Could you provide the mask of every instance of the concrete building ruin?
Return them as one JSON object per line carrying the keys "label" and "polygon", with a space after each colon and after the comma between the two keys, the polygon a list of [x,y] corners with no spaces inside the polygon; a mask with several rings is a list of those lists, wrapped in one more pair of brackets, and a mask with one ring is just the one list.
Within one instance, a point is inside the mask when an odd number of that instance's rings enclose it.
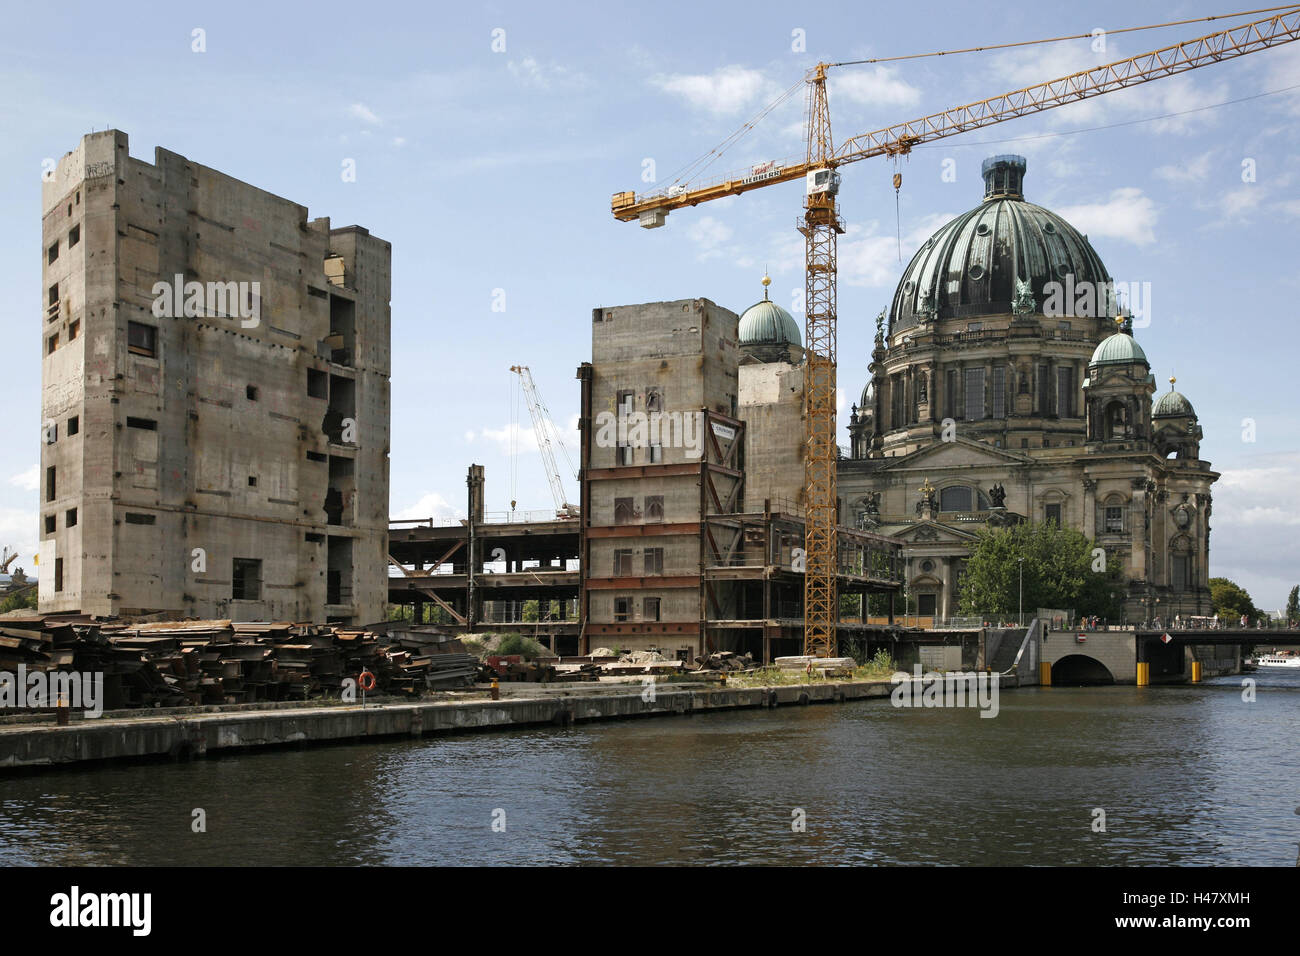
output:
{"label": "concrete building ruin", "polygon": [[309,220],[306,208],[158,147],[153,165],[129,156],[127,134],[112,130],[86,135],[43,183],[41,535],[39,609],[123,616],[159,612],[178,617],[369,622],[385,617],[389,469],[390,245],[357,225],[332,229],[328,218]]}

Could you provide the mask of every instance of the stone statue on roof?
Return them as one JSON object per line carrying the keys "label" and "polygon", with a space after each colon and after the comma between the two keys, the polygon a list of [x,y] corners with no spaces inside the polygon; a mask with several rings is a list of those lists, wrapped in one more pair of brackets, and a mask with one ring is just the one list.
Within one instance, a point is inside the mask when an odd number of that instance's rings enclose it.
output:
{"label": "stone statue on roof", "polygon": [[1015,295],[1012,302],[1012,313],[1019,315],[1033,314],[1036,310],[1037,306],[1030,282],[1017,277],[1015,287]]}

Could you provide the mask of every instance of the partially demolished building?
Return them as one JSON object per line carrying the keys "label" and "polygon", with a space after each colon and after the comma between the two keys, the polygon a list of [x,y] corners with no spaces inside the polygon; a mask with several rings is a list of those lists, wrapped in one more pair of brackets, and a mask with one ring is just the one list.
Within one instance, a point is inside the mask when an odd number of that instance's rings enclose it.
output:
{"label": "partially demolished building", "polygon": [[156,613],[185,617],[361,623],[384,618],[388,489],[391,246],[356,225],[333,230],[328,219],[309,220],[306,208],[159,148],[153,164],[129,157],[127,134],[110,130],[88,135],[59,162],[43,183],[41,535],[39,598],[41,610],[113,615]]}

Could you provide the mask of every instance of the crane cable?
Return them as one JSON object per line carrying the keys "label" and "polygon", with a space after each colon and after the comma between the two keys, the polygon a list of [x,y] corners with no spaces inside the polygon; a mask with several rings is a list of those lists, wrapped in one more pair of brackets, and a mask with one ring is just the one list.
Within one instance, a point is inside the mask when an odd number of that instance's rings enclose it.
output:
{"label": "crane cable", "polygon": [[[1037,40],[1021,41],[925,53],[834,62],[827,65],[834,67],[902,61],[975,52],[982,52],[1082,39],[1092,39],[1096,34],[1091,32]],[[1107,36],[1149,30],[1279,11],[1300,9],[1300,4],[1288,4],[1280,6],[1179,20],[1156,24],[1101,31]]]}
{"label": "crane cable", "polygon": [[510,503],[511,511],[515,510],[517,499],[518,447],[520,374],[512,371],[512,386],[510,390],[509,402],[510,412],[508,443],[510,458],[510,490],[511,499]]}
{"label": "crane cable", "polygon": [[755,116],[725,138],[719,144],[677,170],[666,182],[666,186],[671,186],[683,181],[698,177],[727,151],[735,145],[768,115],[787,100],[798,90],[804,86],[805,81],[801,78],[760,111]]}
{"label": "crane cable", "polygon": [[[768,115],[788,99],[806,82],[801,78],[752,118],[714,147],[677,170],[666,182],[666,187],[697,178]],[[977,52],[983,52],[1091,38],[1095,35],[1091,32],[1050,38],[913,54],[833,62],[827,65],[834,67],[892,62]],[[1300,9],[1300,4],[1291,4],[1166,22],[1104,31],[1107,36],[1259,14]]]}

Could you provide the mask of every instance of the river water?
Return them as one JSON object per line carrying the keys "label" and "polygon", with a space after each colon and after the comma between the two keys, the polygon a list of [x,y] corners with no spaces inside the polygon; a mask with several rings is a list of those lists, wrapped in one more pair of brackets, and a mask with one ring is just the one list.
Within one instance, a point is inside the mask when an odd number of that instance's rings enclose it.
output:
{"label": "river water", "polygon": [[[1242,678],[1220,678],[1198,686],[1023,689],[1001,693],[997,718],[980,718],[976,710],[895,708],[883,700],[414,740],[252,753],[184,763],[147,763],[0,777],[0,864],[298,865],[303,864],[714,864],[1293,865],[1300,839],[1300,674],[1257,674],[1257,700],[1242,701]],[[193,831],[196,808],[206,815],[206,833]]]}

